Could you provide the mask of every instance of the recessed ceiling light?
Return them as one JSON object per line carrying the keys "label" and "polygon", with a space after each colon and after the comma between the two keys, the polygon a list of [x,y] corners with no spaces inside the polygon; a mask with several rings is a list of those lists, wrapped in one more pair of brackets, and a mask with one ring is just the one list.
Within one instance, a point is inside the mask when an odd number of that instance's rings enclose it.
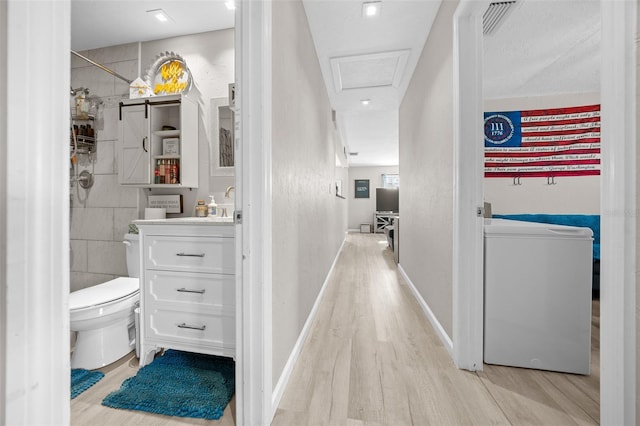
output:
{"label": "recessed ceiling light", "polygon": [[148,10],[147,13],[149,13],[153,16],[159,21],[162,22],[166,22],[170,20],[170,18],[168,14],[162,9],[156,9],[152,10]]}
{"label": "recessed ceiling light", "polygon": [[372,17],[377,16],[380,14],[381,10],[381,1],[373,1],[369,2],[364,2],[363,4],[362,11],[363,17]]}
{"label": "recessed ceiling light", "polygon": [[225,2],[225,5],[228,10],[234,10],[236,9],[235,2],[234,0],[230,0]]}
{"label": "recessed ceiling light", "polygon": [[370,104],[371,102],[371,100],[369,99],[364,99],[360,101],[362,105],[366,105],[365,106]]}

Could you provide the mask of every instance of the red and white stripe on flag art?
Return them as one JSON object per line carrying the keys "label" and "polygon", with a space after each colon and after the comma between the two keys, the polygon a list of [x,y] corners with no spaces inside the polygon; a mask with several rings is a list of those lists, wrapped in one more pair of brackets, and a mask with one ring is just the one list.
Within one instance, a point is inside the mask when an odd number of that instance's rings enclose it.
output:
{"label": "red and white stripe on flag art", "polygon": [[485,177],[539,177],[600,175],[600,104],[574,107],[506,112],[486,112],[484,124],[485,156]]}

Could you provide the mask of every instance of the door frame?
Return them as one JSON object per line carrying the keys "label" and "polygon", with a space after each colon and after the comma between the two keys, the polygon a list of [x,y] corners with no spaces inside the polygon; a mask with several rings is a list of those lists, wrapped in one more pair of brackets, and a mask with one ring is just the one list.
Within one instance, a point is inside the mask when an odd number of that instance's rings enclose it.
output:
{"label": "door frame", "polygon": [[[0,73],[1,112],[0,144],[3,148],[0,164],[2,178],[3,212],[0,216],[1,276],[0,307],[3,317],[0,321],[2,343],[0,347],[0,424],[68,424],[70,419],[69,291],[69,144],[64,142],[69,139],[70,24],[70,1],[30,2],[11,0],[0,4],[0,68],[7,71]],[[25,136],[25,129],[29,129],[28,142]]]}
{"label": "door frame", "polygon": [[237,2],[236,19],[236,112],[237,122],[236,145],[241,162],[236,168],[236,205],[242,206],[242,225],[236,225],[236,239],[237,303],[237,360],[239,367],[236,373],[236,424],[270,425],[274,412],[272,397],[272,305],[271,299],[272,261],[271,133],[271,21],[272,0],[242,0]]}
{"label": "door frame", "polygon": [[[629,0],[617,2],[601,1],[602,24],[601,95],[602,114],[601,141],[601,253],[604,261],[601,270],[601,345],[600,420],[602,424],[636,424],[636,418],[636,236],[636,53],[635,38],[636,34],[637,4]],[[455,187],[453,312],[454,316],[454,350],[456,366],[474,371],[482,366],[482,329],[482,268],[478,266],[477,226],[468,210],[483,197],[481,188],[474,183],[483,160],[477,158],[476,150],[461,149],[479,138],[471,132],[479,132],[478,121],[482,116],[482,63],[482,31],[478,31],[478,1],[461,0],[454,21],[454,80],[455,160],[456,178]],[[464,267],[478,275],[463,272]]]}
{"label": "door frame", "polygon": [[601,0],[602,23],[601,66],[601,252],[602,261],[600,279],[600,356],[601,360],[600,403],[601,424],[636,424],[636,355],[636,222],[637,218],[636,195],[636,71],[636,47],[637,5],[635,1],[613,1]]}
{"label": "door frame", "polygon": [[482,17],[491,0],[461,0],[453,17],[453,67],[454,95],[453,99],[454,143],[454,191],[453,274],[452,282],[453,294],[453,356],[456,367],[473,371],[482,370],[483,362],[484,301],[483,280],[483,216],[478,214],[478,208],[482,213],[484,188],[483,111],[482,77],[483,43]]}

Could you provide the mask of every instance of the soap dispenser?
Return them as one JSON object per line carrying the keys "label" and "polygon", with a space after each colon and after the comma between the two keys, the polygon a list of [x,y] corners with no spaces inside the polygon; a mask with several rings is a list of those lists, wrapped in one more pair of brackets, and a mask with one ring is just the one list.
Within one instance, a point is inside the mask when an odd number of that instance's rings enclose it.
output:
{"label": "soap dispenser", "polygon": [[217,215],[217,204],[215,203],[214,196],[212,195],[210,195],[211,200],[209,204],[208,205],[208,216],[211,217],[216,217]]}

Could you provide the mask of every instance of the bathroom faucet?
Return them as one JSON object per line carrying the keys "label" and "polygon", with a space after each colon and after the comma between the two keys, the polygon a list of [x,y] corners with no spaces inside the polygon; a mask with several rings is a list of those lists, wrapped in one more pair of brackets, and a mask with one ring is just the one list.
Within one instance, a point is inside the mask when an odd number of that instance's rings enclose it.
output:
{"label": "bathroom faucet", "polygon": [[225,194],[225,198],[230,198],[230,192],[233,190],[235,190],[235,186],[230,186],[226,189]]}

